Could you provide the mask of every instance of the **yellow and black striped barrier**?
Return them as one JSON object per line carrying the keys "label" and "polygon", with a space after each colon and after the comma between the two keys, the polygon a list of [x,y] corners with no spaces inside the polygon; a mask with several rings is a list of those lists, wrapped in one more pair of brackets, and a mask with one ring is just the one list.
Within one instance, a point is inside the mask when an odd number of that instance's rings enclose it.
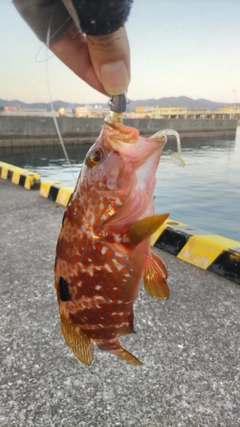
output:
{"label": "yellow and black striped barrier", "polygon": [[61,205],[66,207],[68,204],[74,189],[73,187],[64,187],[63,183],[59,181],[50,181],[48,182],[44,182],[41,184],[40,191],[40,195]]}
{"label": "yellow and black striped barrier", "polygon": [[239,284],[240,284],[240,242],[207,232],[187,225],[183,223],[167,219],[161,227],[156,232],[153,236],[152,245],[160,249],[168,252],[176,256],[180,259],[203,269],[213,272]]}
{"label": "yellow and black striped barrier", "polygon": [[9,180],[13,183],[21,186],[28,190],[33,189],[39,189],[40,187],[41,181],[40,176],[36,173],[7,163],[0,161],[0,176],[2,179]]}

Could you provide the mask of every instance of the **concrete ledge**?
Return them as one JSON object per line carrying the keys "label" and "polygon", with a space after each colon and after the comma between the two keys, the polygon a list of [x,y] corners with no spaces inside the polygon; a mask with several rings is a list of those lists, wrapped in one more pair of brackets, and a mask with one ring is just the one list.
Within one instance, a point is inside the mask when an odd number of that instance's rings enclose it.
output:
{"label": "concrete ledge", "polygon": [[68,204],[71,196],[75,188],[71,187],[64,187],[63,183],[59,181],[50,181],[48,182],[44,182],[41,184],[40,191],[40,195],[61,205],[66,207]]}
{"label": "concrete ledge", "polygon": [[183,260],[205,270],[211,271],[239,284],[240,284],[240,242],[207,232],[170,219],[167,219],[164,224],[160,227],[154,235],[152,244],[156,247],[172,254]]}
{"label": "concrete ledge", "polygon": [[28,190],[33,189],[39,189],[41,181],[40,177],[37,173],[18,167],[12,165],[7,163],[3,162],[0,161],[0,176],[2,179],[9,180],[13,183],[17,185],[23,186],[24,188]]}
{"label": "concrete ledge", "polygon": [[[235,138],[237,124],[237,120],[233,119],[173,119],[132,119],[124,118],[124,124],[138,129],[141,135],[147,135],[149,136],[162,129],[174,129],[179,133],[181,138],[231,137]],[[26,143],[30,144],[29,139],[34,141],[34,145],[41,144],[41,139],[46,139],[46,143],[55,144],[56,135],[56,131],[52,117],[6,116],[0,116],[0,147],[5,147],[9,139],[12,146],[14,146],[16,140],[18,140],[17,144]],[[100,134],[103,124],[103,118],[82,118],[58,117],[58,123],[61,134],[64,138],[74,138],[76,139],[83,138],[88,141],[93,139]]]}

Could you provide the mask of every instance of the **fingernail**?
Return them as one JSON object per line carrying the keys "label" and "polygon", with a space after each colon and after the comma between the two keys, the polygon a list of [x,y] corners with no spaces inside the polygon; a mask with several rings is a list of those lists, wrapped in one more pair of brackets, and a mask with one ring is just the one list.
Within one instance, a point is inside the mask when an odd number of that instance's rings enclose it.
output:
{"label": "fingernail", "polygon": [[102,83],[104,87],[105,90],[111,95],[117,95],[121,93],[127,89],[129,83],[129,79],[126,67],[123,61],[120,61],[116,62],[107,64],[103,64],[101,67],[101,73]]}

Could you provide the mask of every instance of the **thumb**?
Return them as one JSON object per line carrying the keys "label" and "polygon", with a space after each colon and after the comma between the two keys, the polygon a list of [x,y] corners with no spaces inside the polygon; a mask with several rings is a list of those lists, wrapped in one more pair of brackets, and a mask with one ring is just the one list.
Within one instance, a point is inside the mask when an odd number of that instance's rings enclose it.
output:
{"label": "thumb", "polygon": [[129,46],[125,28],[122,27],[114,33],[102,36],[87,36],[87,40],[88,48],[91,60],[96,76],[101,83],[108,94],[113,95],[117,95],[127,90],[130,80],[130,57]]}

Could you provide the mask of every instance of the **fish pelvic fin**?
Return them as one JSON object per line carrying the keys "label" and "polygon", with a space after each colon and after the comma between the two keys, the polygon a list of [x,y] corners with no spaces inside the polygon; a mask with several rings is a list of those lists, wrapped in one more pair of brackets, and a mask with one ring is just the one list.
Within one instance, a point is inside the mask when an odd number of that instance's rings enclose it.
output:
{"label": "fish pelvic fin", "polygon": [[165,300],[163,299],[168,299],[170,295],[170,291],[167,284],[166,280],[168,275],[166,268],[163,262],[160,257],[151,251],[149,252],[144,272],[143,281],[144,279],[144,286],[145,290],[148,294],[154,298],[160,299]]}
{"label": "fish pelvic fin", "polygon": [[126,233],[130,240],[133,244],[138,244],[142,242],[144,240],[150,237],[164,222],[167,218],[168,218],[169,214],[163,214],[161,215],[156,215],[147,217],[139,220],[133,224],[129,227]]}
{"label": "fish pelvic fin", "polygon": [[83,363],[90,366],[92,362],[94,353],[94,345],[92,340],[88,337],[85,334],[75,322],[71,318],[70,314],[68,319],[65,314],[61,314],[61,330],[67,344],[71,349],[76,357]]}
{"label": "fish pelvic fin", "polygon": [[104,351],[108,352],[122,359],[131,364],[136,365],[142,365],[142,363],[139,359],[123,348],[120,344],[118,339],[117,339],[112,343],[107,343],[109,342],[104,343],[100,343],[96,342],[99,348]]}

